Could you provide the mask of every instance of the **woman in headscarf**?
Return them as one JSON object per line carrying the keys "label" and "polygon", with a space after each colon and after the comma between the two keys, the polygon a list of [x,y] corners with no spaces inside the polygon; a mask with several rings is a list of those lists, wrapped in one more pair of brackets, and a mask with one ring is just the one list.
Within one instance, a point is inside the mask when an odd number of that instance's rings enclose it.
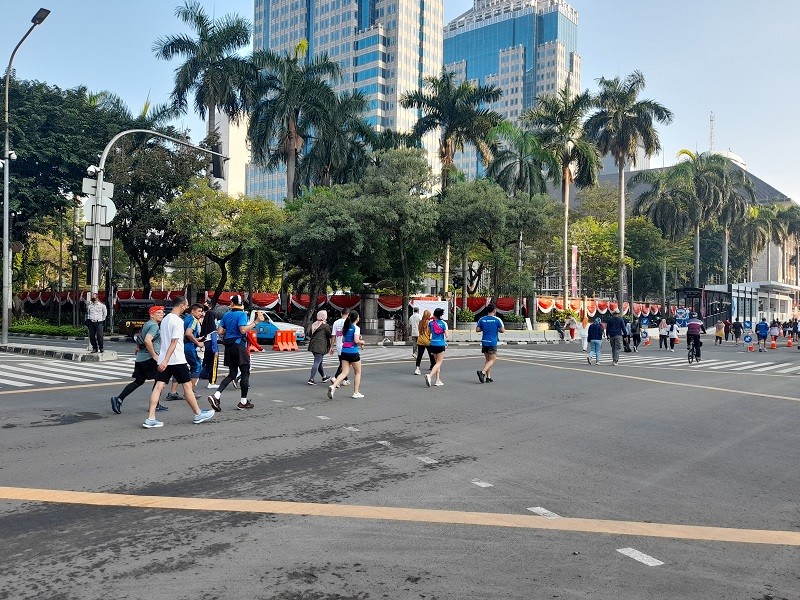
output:
{"label": "woman in headscarf", "polygon": [[659,323],[658,327],[659,335],[659,350],[663,349],[666,350],[668,349],[669,325],[666,319],[662,318]]}
{"label": "woman in headscarf", "polygon": [[309,378],[307,382],[308,385],[316,385],[314,380],[316,371],[322,376],[322,382],[327,382],[330,378],[324,374],[323,361],[325,354],[331,351],[333,337],[331,329],[327,322],[327,311],[321,310],[317,312],[316,319],[309,327],[307,332],[308,336],[308,351],[313,353],[314,359]]}

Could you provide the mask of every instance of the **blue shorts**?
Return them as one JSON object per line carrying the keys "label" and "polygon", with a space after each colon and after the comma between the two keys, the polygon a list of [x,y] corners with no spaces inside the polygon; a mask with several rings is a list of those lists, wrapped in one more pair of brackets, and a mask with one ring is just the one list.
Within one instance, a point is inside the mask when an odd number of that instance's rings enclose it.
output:
{"label": "blue shorts", "polygon": [[185,347],[184,351],[191,377],[192,379],[199,378],[200,372],[202,367],[202,363],[199,358],[196,347]]}

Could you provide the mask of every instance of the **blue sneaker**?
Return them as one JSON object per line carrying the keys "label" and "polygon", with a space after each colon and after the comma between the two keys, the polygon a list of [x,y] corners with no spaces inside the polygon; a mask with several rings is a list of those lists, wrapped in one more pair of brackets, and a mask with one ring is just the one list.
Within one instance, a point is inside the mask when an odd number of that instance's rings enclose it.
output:
{"label": "blue sneaker", "polygon": [[122,401],[123,400],[118,397],[113,397],[110,399],[112,411],[116,414],[121,414],[121,407]]}
{"label": "blue sneaker", "polygon": [[158,403],[156,408],[156,412],[162,412],[167,411],[170,409],[168,407],[159,403]]}
{"label": "blue sneaker", "polygon": [[215,410],[201,410],[201,412],[195,415],[193,419],[193,424],[199,424],[209,420],[215,415]]}
{"label": "blue sneaker", "polygon": [[155,419],[151,419],[147,418],[143,424],[144,429],[145,428],[158,428],[163,427],[164,423]]}

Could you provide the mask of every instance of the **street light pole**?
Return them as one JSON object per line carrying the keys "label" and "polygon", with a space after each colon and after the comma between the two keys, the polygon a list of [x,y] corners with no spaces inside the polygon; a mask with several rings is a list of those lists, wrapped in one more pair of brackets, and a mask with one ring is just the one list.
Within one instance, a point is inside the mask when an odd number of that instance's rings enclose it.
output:
{"label": "street light pole", "polygon": [[10,131],[9,112],[9,88],[13,60],[17,51],[35,27],[43,22],[50,13],[48,9],[40,8],[31,20],[31,26],[15,47],[9,60],[5,77],[4,102],[4,121],[5,139],[3,159],[4,166],[3,223],[3,242],[2,246],[3,256],[2,318],[2,328],[0,334],[0,341],[4,344],[8,343],[8,331],[11,318],[11,271],[9,196],[10,174],[10,162],[11,156],[9,135]]}

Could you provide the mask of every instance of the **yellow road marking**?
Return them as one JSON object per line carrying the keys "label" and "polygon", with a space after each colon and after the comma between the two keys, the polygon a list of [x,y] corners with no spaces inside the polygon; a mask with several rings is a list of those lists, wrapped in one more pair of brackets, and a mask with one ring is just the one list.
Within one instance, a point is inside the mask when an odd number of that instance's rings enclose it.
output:
{"label": "yellow road marking", "polygon": [[590,373],[593,375],[627,379],[644,382],[673,386],[721,392],[765,398],[800,402],[800,398],[757,392],[687,383],[661,380],[633,375],[627,375],[617,372],[598,370],[589,370],[585,367],[580,368],[576,367],[554,365],[544,362],[539,362],[540,359],[520,359],[502,358],[503,361],[514,363],[539,366],[553,369],[579,372],[585,374]]}
{"label": "yellow road marking", "polygon": [[793,546],[800,546],[800,533],[788,531],[744,529],[688,525],[572,518],[548,519],[542,516],[392,507],[256,500],[151,496],[27,488],[0,487],[0,499],[6,500],[154,509],[243,512],[262,514],[276,514],[443,524],[515,528],[693,540]]}

